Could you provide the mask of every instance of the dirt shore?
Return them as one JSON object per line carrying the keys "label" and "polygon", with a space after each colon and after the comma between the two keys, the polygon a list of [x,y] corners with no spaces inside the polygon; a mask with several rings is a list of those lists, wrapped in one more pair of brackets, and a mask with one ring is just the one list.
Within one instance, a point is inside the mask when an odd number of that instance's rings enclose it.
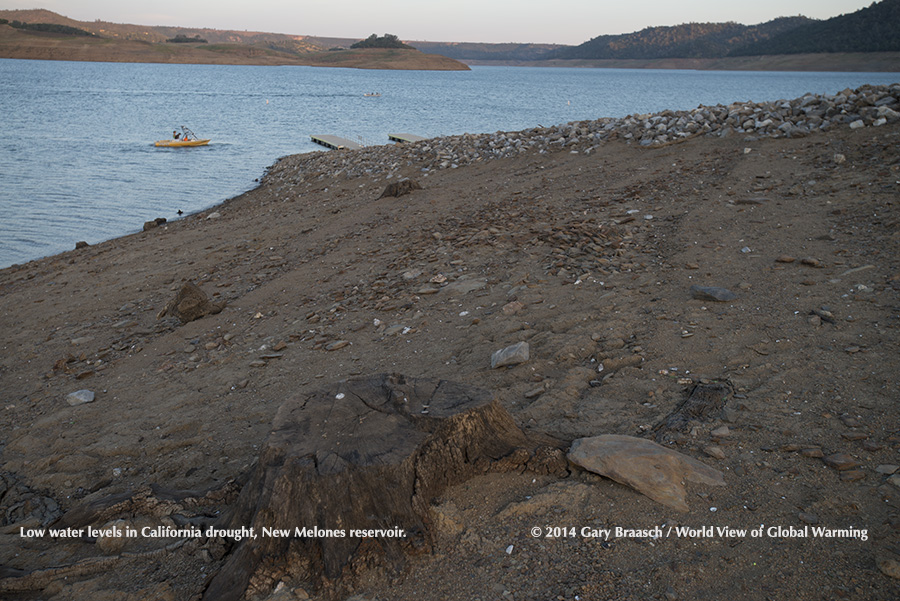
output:
{"label": "dirt shore", "polygon": [[[350,178],[307,172],[301,157],[275,166],[258,188],[208,211],[137,234],[0,271],[0,590],[10,599],[192,599],[201,593],[209,575],[222,565],[223,550],[206,540],[171,546],[171,540],[94,541],[22,537],[22,528],[40,528],[76,505],[154,485],[204,491],[247,474],[283,401],[347,377],[385,372],[458,381],[491,390],[524,429],[568,440],[605,433],[649,438],[699,382],[721,382],[730,390],[723,412],[666,436],[666,445],[723,471],[726,487],[689,486],[688,513],[677,512],[622,485],[572,466],[565,479],[521,473],[485,474],[451,489],[434,503],[435,552],[413,557],[404,575],[375,573],[358,588],[355,599],[534,599],[900,599],[900,422],[897,411],[900,365],[900,124],[878,127],[840,128],[799,138],[696,137],[660,148],[610,141],[588,155],[562,150],[424,172],[414,163],[400,169],[423,187],[405,196],[378,198],[390,180],[373,176]],[[225,309],[189,323],[157,316],[185,282],[194,282]],[[744,528],[746,535],[694,534],[597,539],[592,529],[650,528]],[[530,360],[514,367],[491,370],[491,353],[524,340],[530,344]],[[738,297],[726,302],[692,299],[692,285],[725,287]],[[305,599],[322,593],[287,577],[277,599]],[[133,512],[119,517],[135,525],[169,523]],[[92,402],[70,405],[67,396],[83,388],[95,394]],[[48,569],[81,561],[94,568],[53,574]],[[44,570],[30,590],[17,571]]]}

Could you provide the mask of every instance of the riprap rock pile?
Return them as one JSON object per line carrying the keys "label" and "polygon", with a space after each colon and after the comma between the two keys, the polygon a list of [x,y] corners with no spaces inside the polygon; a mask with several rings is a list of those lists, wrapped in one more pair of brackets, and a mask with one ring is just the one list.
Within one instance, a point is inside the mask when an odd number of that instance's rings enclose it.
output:
{"label": "riprap rock pile", "polygon": [[546,153],[562,149],[588,154],[606,141],[620,139],[646,146],[665,145],[699,135],[715,136],[740,135],[755,137],[797,137],[837,127],[877,127],[900,119],[900,83],[887,86],[869,85],[831,95],[807,95],[791,100],[734,103],[729,105],[703,106],[687,111],[668,110],[653,114],[637,114],[619,118],[604,118],[512,132],[498,132],[491,134],[466,134],[435,138],[414,143],[390,146],[372,146],[353,151],[319,152],[285,157],[273,166],[268,174],[269,182],[298,183],[328,176],[358,177],[368,175],[392,177],[409,172],[411,167],[426,172],[437,169],[454,168],[476,162],[515,157],[530,153]]}

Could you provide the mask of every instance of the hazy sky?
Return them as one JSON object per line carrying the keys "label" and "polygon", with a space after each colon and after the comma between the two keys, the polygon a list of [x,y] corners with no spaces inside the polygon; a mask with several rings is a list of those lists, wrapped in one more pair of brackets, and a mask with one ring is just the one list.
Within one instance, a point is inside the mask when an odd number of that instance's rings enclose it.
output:
{"label": "hazy sky", "polygon": [[221,0],[0,0],[0,9],[45,8],[77,20],[101,20],[124,23],[261,31],[314,36],[362,38],[372,33],[392,33],[406,40],[490,42],[529,42],[579,44],[601,34],[627,33],[651,26],[696,22],[734,21],[746,24],[756,24],[780,16],[802,15],[821,19],[852,12],[871,4],[872,0],[506,0],[258,0],[251,2]]}

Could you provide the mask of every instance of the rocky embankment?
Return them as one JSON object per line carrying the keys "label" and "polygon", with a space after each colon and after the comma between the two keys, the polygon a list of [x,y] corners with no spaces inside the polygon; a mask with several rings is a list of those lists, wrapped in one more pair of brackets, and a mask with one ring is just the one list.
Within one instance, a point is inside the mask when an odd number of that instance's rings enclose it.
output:
{"label": "rocky embankment", "polygon": [[635,114],[620,118],[604,118],[513,132],[498,132],[491,134],[465,134],[432,139],[398,147],[384,146],[370,147],[351,153],[316,153],[287,157],[275,165],[270,175],[296,181],[298,175],[293,170],[300,168],[299,179],[340,175],[351,177],[386,174],[395,176],[411,165],[421,166],[422,171],[457,167],[481,161],[514,157],[533,152],[546,153],[565,148],[588,154],[604,142],[619,139],[636,142],[642,146],[657,146],[679,142],[698,135],[715,136],[741,135],[757,137],[800,137],[838,127],[878,127],[900,119],[900,83],[889,86],[866,86],[832,95],[807,95],[791,100],[734,103],[729,105],[704,106],[688,111],[667,110],[656,114]]}

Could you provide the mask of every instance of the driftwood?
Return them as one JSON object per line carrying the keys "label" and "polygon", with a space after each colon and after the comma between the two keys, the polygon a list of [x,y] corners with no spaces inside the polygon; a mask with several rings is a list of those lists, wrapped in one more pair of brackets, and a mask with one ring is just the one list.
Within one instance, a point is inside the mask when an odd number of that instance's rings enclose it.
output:
{"label": "driftwood", "polygon": [[[320,391],[288,402],[278,411],[268,440],[232,514],[222,522],[228,528],[253,527],[256,538],[244,538],[206,589],[204,600],[231,601],[269,591],[280,579],[295,578],[319,585],[336,594],[352,589],[354,577],[371,567],[401,570],[407,553],[428,552],[432,544],[428,506],[446,487],[492,469],[532,469],[546,473],[566,473],[566,462],[561,450],[536,447],[515,424],[509,414],[484,391],[452,382],[385,374],[341,382]],[[404,531],[405,536],[382,535],[358,536],[352,530]],[[286,530],[286,536],[266,536],[263,528]]]}

